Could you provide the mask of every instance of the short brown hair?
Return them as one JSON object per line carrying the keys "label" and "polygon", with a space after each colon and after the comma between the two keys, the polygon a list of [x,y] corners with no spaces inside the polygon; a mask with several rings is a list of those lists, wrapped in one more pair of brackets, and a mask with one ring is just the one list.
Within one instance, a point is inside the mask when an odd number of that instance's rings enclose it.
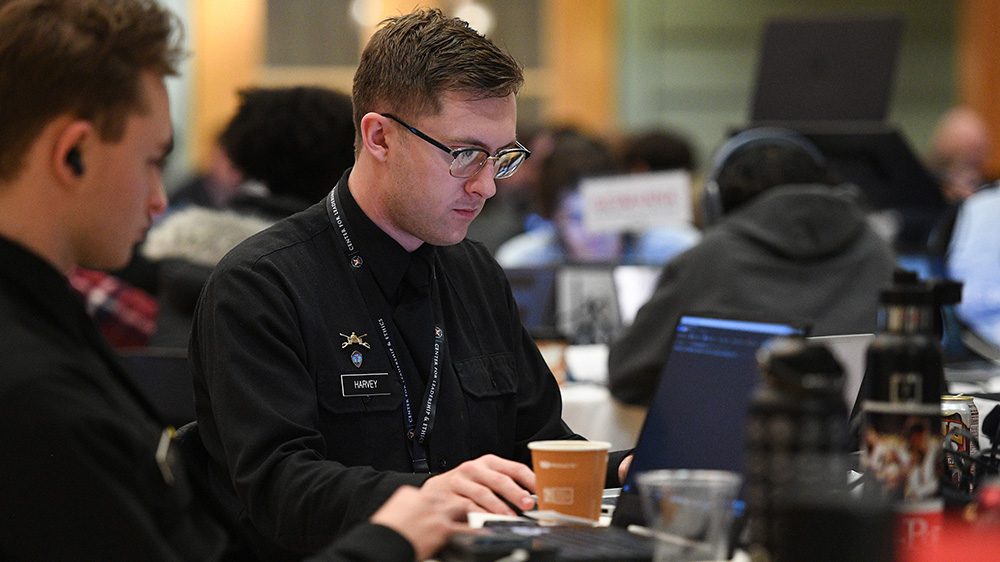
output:
{"label": "short brown hair", "polygon": [[62,114],[68,113],[94,122],[99,135],[108,142],[121,139],[128,114],[144,110],[140,75],[146,70],[162,76],[174,75],[181,56],[180,27],[176,17],[152,0],[13,0],[0,5],[0,120],[3,130],[0,140],[0,179],[10,179],[19,171],[24,157],[31,144],[49,121]]}
{"label": "short brown hair", "polygon": [[363,51],[354,79],[352,96],[355,128],[359,136],[361,118],[371,111],[394,112],[406,117],[438,113],[440,109],[440,95],[446,92],[466,92],[473,99],[499,98],[517,92],[524,81],[521,65],[507,52],[473,29],[464,20],[446,17],[439,9],[426,9],[384,20]]}

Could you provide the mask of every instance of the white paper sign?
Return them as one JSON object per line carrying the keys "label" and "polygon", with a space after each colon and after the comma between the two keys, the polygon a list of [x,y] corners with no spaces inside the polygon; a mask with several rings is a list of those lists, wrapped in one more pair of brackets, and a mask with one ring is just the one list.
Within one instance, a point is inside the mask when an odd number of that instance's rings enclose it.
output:
{"label": "white paper sign", "polygon": [[692,219],[691,182],[690,174],[681,170],[583,179],[580,188],[583,203],[584,227],[591,232],[613,232],[636,231],[673,224],[690,223]]}

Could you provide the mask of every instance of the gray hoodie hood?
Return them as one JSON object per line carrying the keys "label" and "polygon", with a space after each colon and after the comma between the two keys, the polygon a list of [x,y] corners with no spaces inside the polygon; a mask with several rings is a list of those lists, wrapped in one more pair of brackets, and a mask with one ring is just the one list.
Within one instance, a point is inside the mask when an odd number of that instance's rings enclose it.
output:
{"label": "gray hoodie hood", "polygon": [[797,260],[817,259],[844,251],[861,233],[867,223],[864,213],[857,203],[858,189],[850,185],[835,186],[815,185],[787,185],[769,189],[733,212],[717,228],[728,230],[755,241],[774,254]]}

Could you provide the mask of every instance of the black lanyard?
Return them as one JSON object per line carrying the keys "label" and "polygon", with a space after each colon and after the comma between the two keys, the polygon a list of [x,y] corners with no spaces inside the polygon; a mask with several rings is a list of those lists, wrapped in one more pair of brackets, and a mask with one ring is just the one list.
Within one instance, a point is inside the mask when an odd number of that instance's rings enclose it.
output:
{"label": "black lanyard", "polygon": [[441,316],[436,297],[437,289],[436,276],[432,263],[432,280],[431,295],[434,312],[435,328],[431,368],[422,403],[424,408],[417,413],[420,420],[418,424],[409,396],[408,387],[392,341],[401,341],[400,335],[389,333],[396,330],[395,325],[384,320],[391,317],[387,302],[380,294],[370,268],[366,267],[360,249],[351,238],[348,222],[341,212],[338,203],[338,183],[328,195],[327,213],[331,223],[343,241],[346,258],[355,274],[354,279],[368,308],[376,311],[378,328],[386,347],[386,351],[398,376],[403,395],[404,422],[406,427],[406,439],[414,472],[429,473],[426,445],[426,441],[434,425],[440,380],[441,355],[445,348],[444,332],[440,325]]}

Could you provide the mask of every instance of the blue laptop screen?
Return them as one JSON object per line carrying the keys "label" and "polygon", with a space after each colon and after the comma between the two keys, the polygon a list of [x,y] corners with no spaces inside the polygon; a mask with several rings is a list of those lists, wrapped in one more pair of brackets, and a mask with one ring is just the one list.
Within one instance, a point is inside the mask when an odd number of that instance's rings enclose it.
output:
{"label": "blue laptop screen", "polygon": [[638,442],[625,490],[632,489],[635,474],[648,470],[668,468],[691,468],[722,469],[743,473],[744,422],[750,398],[760,379],[755,355],[760,346],[773,337],[801,334],[800,330],[784,324],[704,317],[682,316],[676,326],[672,344]]}

